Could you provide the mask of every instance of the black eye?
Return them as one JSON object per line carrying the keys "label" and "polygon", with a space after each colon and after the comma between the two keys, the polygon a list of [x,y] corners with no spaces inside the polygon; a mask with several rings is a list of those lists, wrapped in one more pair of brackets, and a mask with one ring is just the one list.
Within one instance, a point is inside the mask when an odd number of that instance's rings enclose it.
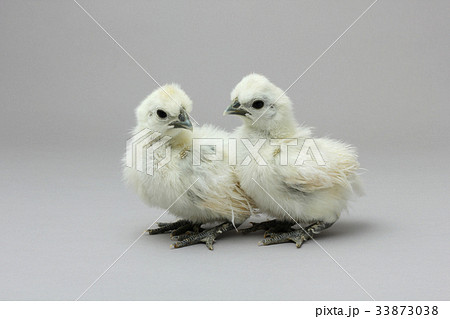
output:
{"label": "black eye", "polygon": [[260,100],[257,100],[253,102],[252,107],[256,109],[260,109],[264,106],[264,102]]}
{"label": "black eye", "polygon": [[167,118],[167,113],[165,111],[161,110],[157,110],[157,112],[156,112],[159,118],[163,119]]}

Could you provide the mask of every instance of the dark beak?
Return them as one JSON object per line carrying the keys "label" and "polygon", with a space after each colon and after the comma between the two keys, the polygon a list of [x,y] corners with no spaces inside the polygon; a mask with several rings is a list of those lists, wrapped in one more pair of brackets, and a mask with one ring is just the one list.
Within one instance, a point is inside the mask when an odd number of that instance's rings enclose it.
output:
{"label": "dark beak", "polygon": [[174,121],[168,124],[173,126],[173,128],[180,128],[187,129],[192,131],[193,129],[193,127],[188,115],[183,108],[180,113],[177,121]]}
{"label": "dark beak", "polygon": [[224,112],[224,115],[227,115],[232,114],[244,116],[248,114],[250,114],[251,113],[241,107],[241,103],[240,105],[239,101],[236,101],[228,107]]}

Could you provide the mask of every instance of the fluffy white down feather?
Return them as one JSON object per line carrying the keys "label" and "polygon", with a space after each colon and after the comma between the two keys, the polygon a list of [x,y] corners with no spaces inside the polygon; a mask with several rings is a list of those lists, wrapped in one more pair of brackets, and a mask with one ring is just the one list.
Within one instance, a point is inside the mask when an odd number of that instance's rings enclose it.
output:
{"label": "fluffy white down feather", "polygon": [[[153,172],[153,176],[124,165],[123,176],[125,181],[139,196],[148,205],[165,209],[170,207],[169,212],[177,217],[197,223],[202,223],[226,221],[235,221],[238,225],[250,216],[254,205],[252,200],[246,196],[240,187],[233,167],[228,165],[227,148],[225,144],[223,161],[207,160],[204,156],[208,151],[200,153],[202,157],[200,166],[193,165],[192,138],[220,138],[226,141],[228,137],[228,133],[210,125],[194,127],[193,132],[180,128],[171,128],[168,120],[164,121],[155,117],[156,110],[164,110],[171,117],[176,118],[182,108],[189,112],[192,108],[192,103],[188,96],[176,85],[167,85],[156,90],[143,101],[136,111],[138,123],[133,132],[134,134],[146,128],[173,137],[168,143],[171,147],[171,159],[169,163]],[[161,147],[154,154],[156,164],[165,156],[165,148]],[[213,149],[208,150],[214,154]]]}
{"label": "fluffy white down feather", "polygon": [[[354,194],[361,194],[362,190],[358,174],[359,165],[355,149],[345,143],[327,138],[315,138],[314,140],[325,162],[323,167],[312,161],[306,162],[302,165],[294,165],[304,140],[312,137],[311,130],[298,124],[294,118],[290,99],[284,95],[280,98],[283,91],[261,75],[252,74],[243,78],[230,95],[233,102],[238,101],[243,109],[249,112],[244,118],[244,125],[236,129],[232,136],[238,139],[248,138],[254,146],[258,140],[262,138],[267,140],[259,152],[268,165],[258,165],[254,159],[247,166],[239,165],[249,153],[242,143],[238,143],[238,164],[236,168],[242,188],[255,202],[262,212],[276,219],[292,222],[292,217],[297,222],[305,224],[317,221],[332,223],[338,219],[342,211],[347,208],[348,200],[352,198]],[[288,159],[288,165],[280,165],[280,154],[277,150],[277,146],[270,145],[270,139],[284,139],[297,140],[297,146],[289,146]],[[260,109],[252,109],[252,103],[257,100],[262,100],[265,106]],[[267,195],[265,189],[273,198]]]}

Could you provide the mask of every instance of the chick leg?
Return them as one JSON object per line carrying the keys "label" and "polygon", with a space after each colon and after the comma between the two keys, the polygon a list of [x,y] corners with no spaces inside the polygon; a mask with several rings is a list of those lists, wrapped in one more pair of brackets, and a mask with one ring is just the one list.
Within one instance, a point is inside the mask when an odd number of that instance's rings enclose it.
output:
{"label": "chick leg", "polygon": [[223,233],[231,230],[234,228],[233,224],[229,222],[226,222],[217,226],[192,235],[179,241],[178,241],[171,245],[171,248],[179,248],[192,245],[197,243],[204,242],[208,248],[208,249],[213,250],[213,245],[217,237]]}
{"label": "chick leg", "polygon": [[259,223],[255,223],[251,222],[252,226],[248,228],[242,230],[242,233],[248,233],[260,230],[264,230],[266,231],[264,237],[267,237],[270,233],[274,233],[283,231],[287,232],[287,231],[291,230],[291,228],[292,224],[287,222],[275,220],[271,220]]}
{"label": "chick leg", "polygon": [[292,230],[287,232],[277,233],[272,233],[269,235],[270,237],[265,238],[257,244],[262,245],[268,245],[282,243],[291,241],[296,243],[296,247],[300,248],[304,242],[310,239],[315,235],[319,234],[322,231],[328,228],[334,224],[332,223],[327,223],[319,221],[305,228],[296,230]]}
{"label": "chick leg", "polygon": [[171,231],[176,231],[180,233],[182,233],[194,228],[195,224],[187,220],[179,220],[172,223],[157,223],[158,227],[159,228],[152,229],[148,229],[149,234],[152,235],[159,234]]}
{"label": "chick leg", "polygon": [[189,237],[194,234],[198,234],[200,232],[204,230],[201,226],[203,224],[199,223],[196,223],[198,224],[187,224],[182,226],[177,229],[173,230],[170,235],[171,240],[178,241],[182,240]]}

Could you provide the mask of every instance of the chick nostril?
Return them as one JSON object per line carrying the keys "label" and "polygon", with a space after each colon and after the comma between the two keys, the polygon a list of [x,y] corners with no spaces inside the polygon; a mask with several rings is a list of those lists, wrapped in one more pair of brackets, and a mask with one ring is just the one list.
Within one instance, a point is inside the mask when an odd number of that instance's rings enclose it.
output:
{"label": "chick nostril", "polygon": [[178,117],[180,121],[184,122],[186,119],[184,115],[185,114],[180,114]]}

